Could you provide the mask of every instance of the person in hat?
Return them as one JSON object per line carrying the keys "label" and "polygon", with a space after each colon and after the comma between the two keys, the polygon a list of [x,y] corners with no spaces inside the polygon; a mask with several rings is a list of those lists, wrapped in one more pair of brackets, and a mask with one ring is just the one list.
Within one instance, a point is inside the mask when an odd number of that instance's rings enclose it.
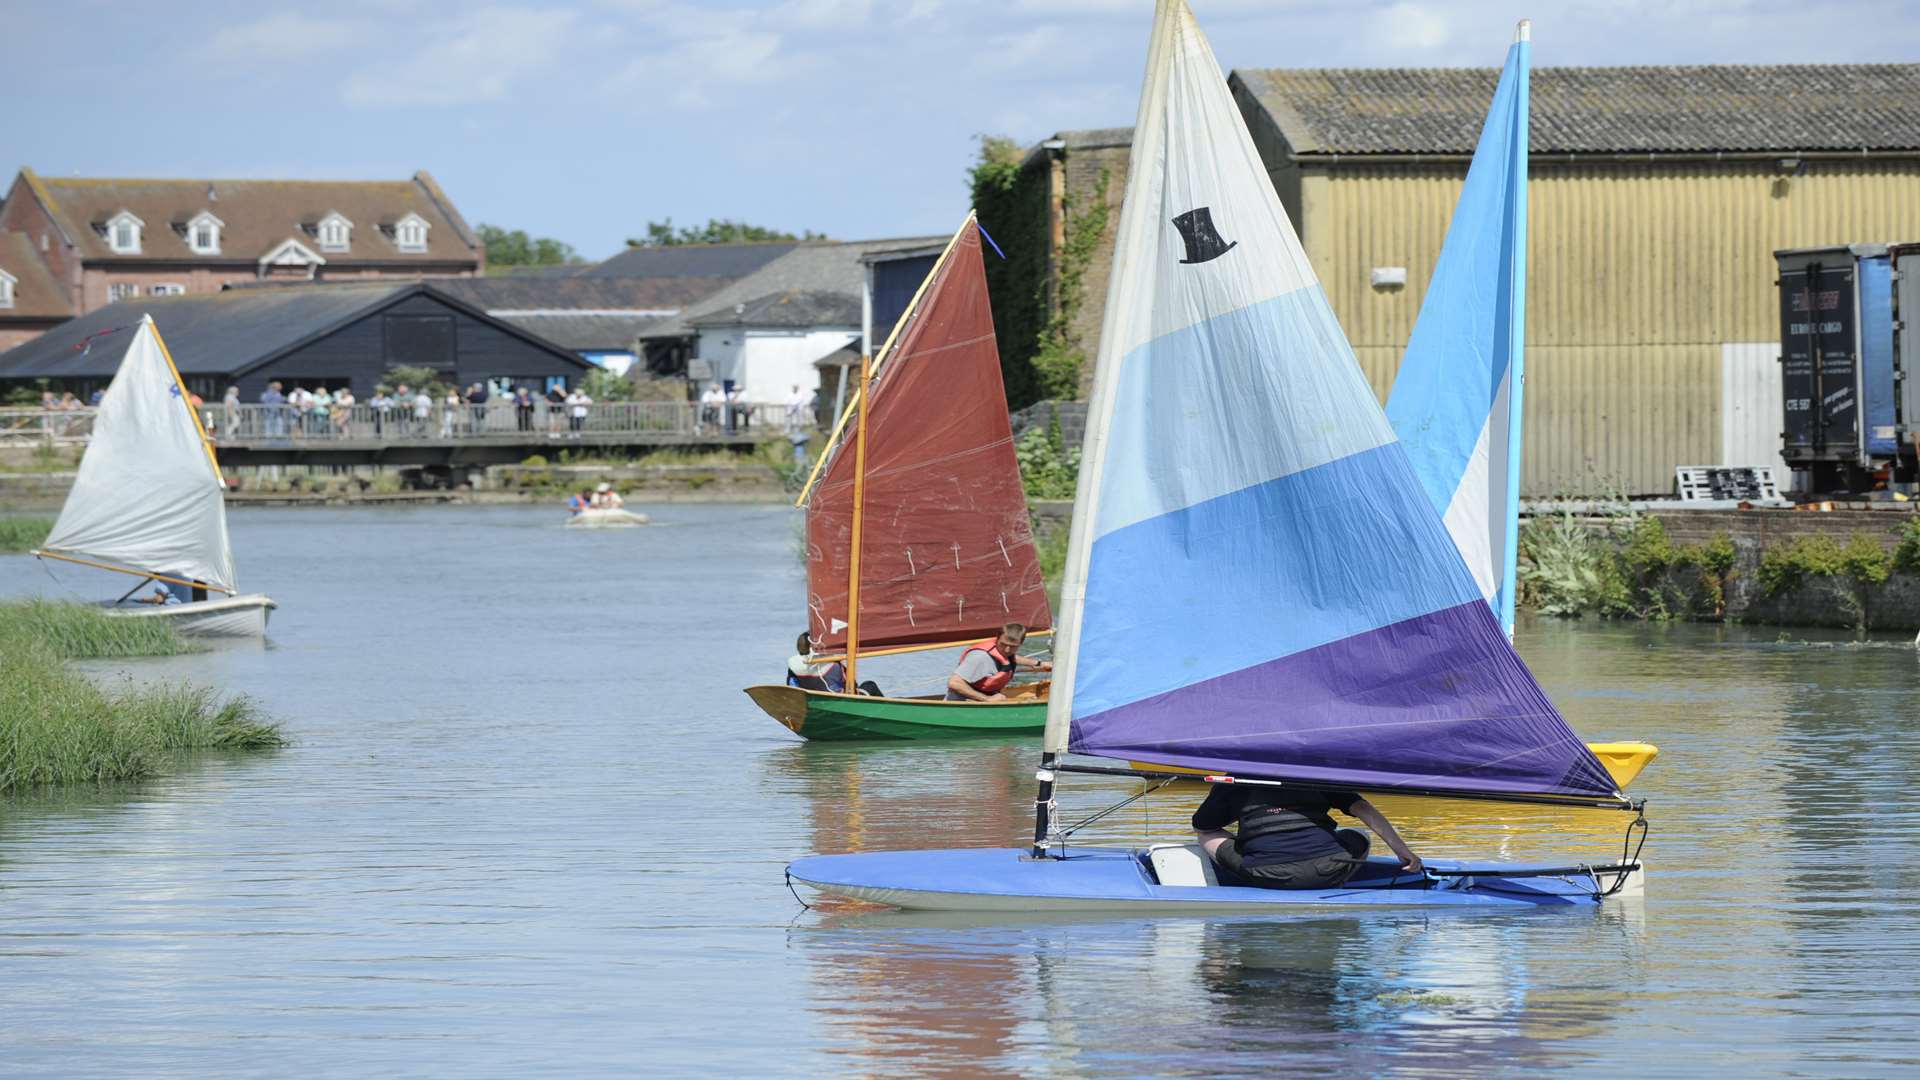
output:
{"label": "person in hat", "polygon": [[595,490],[592,506],[597,509],[621,509],[624,505],[624,500],[613,488],[609,482],[601,482]]}

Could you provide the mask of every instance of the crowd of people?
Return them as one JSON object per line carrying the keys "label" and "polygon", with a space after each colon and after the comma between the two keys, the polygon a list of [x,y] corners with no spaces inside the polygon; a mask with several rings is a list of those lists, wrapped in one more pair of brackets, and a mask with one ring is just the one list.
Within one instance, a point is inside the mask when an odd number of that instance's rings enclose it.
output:
{"label": "crowd of people", "polygon": [[[531,388],[504,379],[469,383],[464,389],[449,387],[437,397],[426,388],[416,389],[404,382],[392,388],[382,385],[363,403],[346,387],[331,391],[323,384],[311,389],[299,384],[288,392],[281,381],[272,381],[258,397],[258,404],[268,406],[258,434],[268,438],[329,435],[343,439],[356,433],[356,424],[367,426],[376,439],[390,432],[416,438],[482,433],[497,425],[489,418],[513,415],[515,432],[526,433],[536,430],[541,401],[546,404],[548,434],[559,438],[563,424],[567,434],[575,438],[585,429],[594,399],[581,388],[568,389],[557,384],[538,396]],[[229,386],[223,404],[222,430],[229,438],[240,434],[243,422],[238,388]],[[355,405],[365,405],[364,413],[355,414]]]}

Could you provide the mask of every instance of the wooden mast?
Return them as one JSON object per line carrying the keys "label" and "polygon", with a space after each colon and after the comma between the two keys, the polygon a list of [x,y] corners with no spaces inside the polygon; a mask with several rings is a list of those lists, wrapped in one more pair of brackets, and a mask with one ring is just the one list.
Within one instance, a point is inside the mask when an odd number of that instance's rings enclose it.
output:
{"label": "wooden mast", "polygon": [[855,694],[859,691],[857,679],[859,602],[867,432],[870,356],[862,353],[860,367],[860,380],[855,400],[856,423],[855,470],[852,501],[851,544],[849,578],[845,692]]}

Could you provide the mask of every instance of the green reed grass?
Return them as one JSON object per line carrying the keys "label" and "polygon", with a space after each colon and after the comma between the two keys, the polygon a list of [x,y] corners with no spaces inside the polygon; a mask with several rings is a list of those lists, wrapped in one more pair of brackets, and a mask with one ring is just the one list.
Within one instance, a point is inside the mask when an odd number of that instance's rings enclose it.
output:
{"label": "green reed grass", "polygon": [[0,552],[26,552],[38,547],[45,541],[53,526],[53,519],[41,517],[0,517]]}
{"label": "green reed grass", "polygon": [[206,749],[260,749],[284,746],[286,737],[244,697],[223,698],[204,686],[127,683],[106,690],[66,664],[67,659],[167,655],[197,651],[168,625],[147,620],[115,619],[80,605],[31,602],[0,604],[0,791],[35,785],[138,779],[163,772],[178,751]]}

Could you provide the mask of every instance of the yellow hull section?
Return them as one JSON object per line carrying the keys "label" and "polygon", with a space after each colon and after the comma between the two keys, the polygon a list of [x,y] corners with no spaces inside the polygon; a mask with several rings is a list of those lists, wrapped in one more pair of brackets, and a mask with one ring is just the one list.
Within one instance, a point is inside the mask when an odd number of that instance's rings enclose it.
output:
{"label": "yellow hull section", "polygon": [[[1601,762],[1617,785],[1623,789],[1642,772],[1658,754],[1658,748],[1650,744],[1635,742],[1615,742],[1611,743],[1589,743],[1588,747]],[[1129,766],[1136,769],[1205,775],[1207,770],[1164,765],[1141,761],[1129,761]]]}

